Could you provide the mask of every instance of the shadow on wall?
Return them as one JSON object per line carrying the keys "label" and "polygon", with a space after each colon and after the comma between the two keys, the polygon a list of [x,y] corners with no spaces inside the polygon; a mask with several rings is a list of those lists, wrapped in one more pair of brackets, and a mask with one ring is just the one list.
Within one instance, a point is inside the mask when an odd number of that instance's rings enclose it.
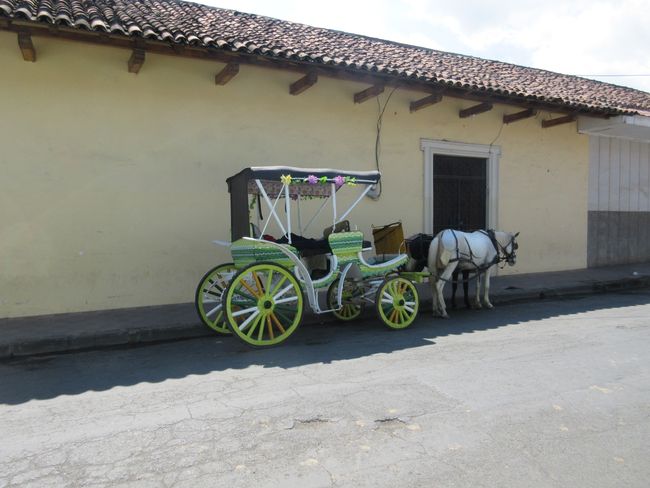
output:
{"label": "shadow on wall", "polygon": [[450,335],[468,334],[504,327],[523,327],[534,321],[592,311],[650,304],[650,291],[643,290],[635,292],[594,296],[575,299],[532,302],[516,305],[502,306],[492,311],[458,310],[450,320],[432,319],[429,310],[424,310],[416,322],[406,330],[392,331],[371,319],[360,322],[344,324],[306,325],[293,336],[288,343],[272,349],[252,350],[233,338],[205,338],[133,348],[105,350],[65,355],[13,360],[0,363],[1,386],[0,391],[0,404],[19,404],[32,400],[50,399],[62,395],[75,395],[90,391],[105,391],[117,386],[130,386],[145,382],[152,383],[194,375],[203,375],[231,369],[243,369],[254,365],[270,368],[292,368],[310,364],[323,364],[410,349],[435,344],[435,339]]}

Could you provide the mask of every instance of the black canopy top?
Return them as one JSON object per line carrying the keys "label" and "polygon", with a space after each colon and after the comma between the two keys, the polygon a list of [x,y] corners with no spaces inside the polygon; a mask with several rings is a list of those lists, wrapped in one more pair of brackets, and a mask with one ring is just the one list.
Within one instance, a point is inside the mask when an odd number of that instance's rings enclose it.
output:
{"label": "black canopy top", "polygon": [[[272,199],[282,196],[287,190],[291,199],[296,199],[304,196],[312,198],[327,198],[331,196],[333,187],[336,191],[343,186],[370,185],[378,183],[381,177],[379,171],[354,171],[330,169],[288,167],[282,166],[268,166],[266,167],[252,167],[246,168],[226,180],[230,194],[231,216],[231,237],[233,241],[249,234],[249,195],[257,195],[261,193],[255,180],[259,180],[267,196]],[[290,178],[288,188],[283,185]]]}

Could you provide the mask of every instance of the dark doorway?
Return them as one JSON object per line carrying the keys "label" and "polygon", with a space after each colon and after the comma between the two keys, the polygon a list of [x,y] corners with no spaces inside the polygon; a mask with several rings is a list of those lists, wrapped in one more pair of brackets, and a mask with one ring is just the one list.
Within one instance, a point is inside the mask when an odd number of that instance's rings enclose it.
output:
{"label": "dark doorway", "polygon": [[433,174],[433,228],[434,234],[449,228],[461,230],[468,232],[486,228],[487,159],[444,155],[434,155]]}

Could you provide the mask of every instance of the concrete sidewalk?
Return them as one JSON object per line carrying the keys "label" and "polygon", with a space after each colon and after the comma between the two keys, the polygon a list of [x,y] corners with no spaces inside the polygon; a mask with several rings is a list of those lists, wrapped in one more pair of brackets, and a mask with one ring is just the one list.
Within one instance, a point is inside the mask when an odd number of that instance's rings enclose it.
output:
{"label": "concrete sidewalk", "polygon": [[[0,319],[0,359],[41,354],[58,353],[80,350],[210,336],[219,337],[200,323],[192,303],[173,305],[20,318],[14,319]],[[650,263],[545,273],[538,273],[496,277],[491,280],[491,299],[494,304],[517,301],[580,295],[650,286]],[[425,304],[420,314],[427,313],[430,300],[428,286],[422,289],[421,298]],[[305,321],[320,322],[332,320],[331,315],[315,316],[310,314],[305,316]],[[457,299],[462,304],[462,288]]]}

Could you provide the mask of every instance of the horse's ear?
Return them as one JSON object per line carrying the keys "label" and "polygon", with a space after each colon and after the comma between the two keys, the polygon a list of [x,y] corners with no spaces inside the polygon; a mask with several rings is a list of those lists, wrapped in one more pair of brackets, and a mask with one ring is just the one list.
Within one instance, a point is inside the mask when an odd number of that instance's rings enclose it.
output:
{"label": "horse's ear", "polygon": [[518,232],[514,234],[513,238],[515,238],[521,233],[519,232]]}

